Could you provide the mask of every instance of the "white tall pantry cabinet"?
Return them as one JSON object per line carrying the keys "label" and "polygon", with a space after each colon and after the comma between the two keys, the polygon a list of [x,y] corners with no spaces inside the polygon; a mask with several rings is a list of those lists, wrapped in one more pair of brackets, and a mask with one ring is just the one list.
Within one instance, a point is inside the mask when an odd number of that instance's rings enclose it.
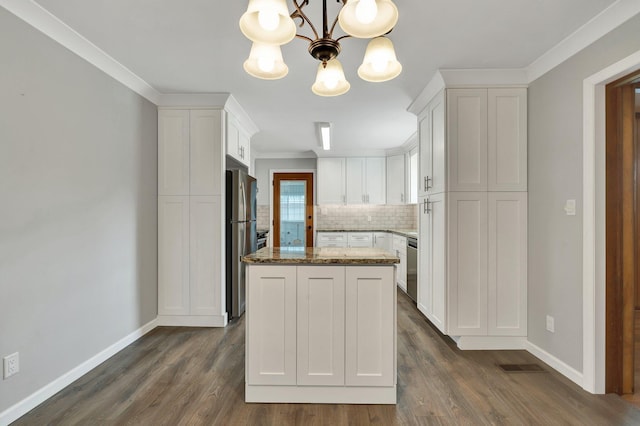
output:
{"label": "white tall pantry cabinet", "polygon": [[497,80],[491,85],[486,84],[491,78],[483,77],[484,86],[473,83],[474,74],[463,83],[460,73],[441,71],[409,109],[418,116],[420,180],[419,185],[419,234],[418,309],[442,332],[453,337],[461,349],[495,349],[522,348],[527,334],[526,314],[527,272],[527,139],[526,87],[510,82],[508,86]]}
{"label": "white tall pantry cabinet", "polygon": [[[250,124],[238,131],[238,115],[243,117],[244,113],[231,96],[208,98],[193,97],[188,100],[177,95],[177,99],[169,95],[158,113],[158,325],[191,326],[226,326],[224,249],[225,233],[224,223],[225,209],[225,163],[227,148],[229,123],[233,123],[233,129],[249,138],[253,130],[251,120],[243,119]],[[248,152],[247,148],[233,152],[235,158],[240,151]]]}

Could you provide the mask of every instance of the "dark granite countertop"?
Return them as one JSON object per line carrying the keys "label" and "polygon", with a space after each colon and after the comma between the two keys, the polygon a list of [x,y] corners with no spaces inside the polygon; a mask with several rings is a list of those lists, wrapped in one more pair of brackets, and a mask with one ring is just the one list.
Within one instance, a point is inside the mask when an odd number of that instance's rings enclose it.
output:
{"label": "dark granite countertop", "polygon": [[253,264],[332,264],[355,265],[392,265],[400,262],[400,259],[384,250],[373,248],[346,248],[324,247],[320,248],[316,247],[312,248],[265,247],[252,254],[247,255],[242,258],[242,262]]}

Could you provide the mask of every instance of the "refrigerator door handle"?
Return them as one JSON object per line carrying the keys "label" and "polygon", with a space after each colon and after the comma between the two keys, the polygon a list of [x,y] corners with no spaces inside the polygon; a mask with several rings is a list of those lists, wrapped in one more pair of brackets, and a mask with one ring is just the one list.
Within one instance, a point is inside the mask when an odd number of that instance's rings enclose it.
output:
{"label": "refrigerator door handle", "polygon": [[244,182],[240,182],[240,215],[240,220],[242,221],[246,221],[247,219],[246,193],[245,184]]}

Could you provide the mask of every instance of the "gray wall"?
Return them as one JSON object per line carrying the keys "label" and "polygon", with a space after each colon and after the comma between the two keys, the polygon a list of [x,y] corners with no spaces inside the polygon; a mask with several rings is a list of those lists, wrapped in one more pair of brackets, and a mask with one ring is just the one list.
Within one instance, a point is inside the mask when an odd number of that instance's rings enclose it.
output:
{"label": "gray wall", "polygon": [[157,111],[153,105],[0,7],[0,247],[0,356],[20,351],[20,374],[0,382],[0,412],[11,406],[157,317]]}
{"label": "gray wall", "polygon": [[[583,110],[582,85],[584,79],[640,49],[640,14],[529,85],[529,226],[528,337],[531,342],[578,370],[582,371],[582,214],[582,119]],[[577,199],[578,216],[566,216],[563,210],[566,199]],[[555,333],[547,332],[545,328],[546,314],[555,317]]]}
{"label": "gray wall", "polygon": [[315,158],[306,158],[302,159],[255,159],[255,178],[256,176],[259,192],[258,190],[257,201],[258,205],[271,205],[269,188],[270,182],[270,170],[311,170],[315,171],[317,162]]}

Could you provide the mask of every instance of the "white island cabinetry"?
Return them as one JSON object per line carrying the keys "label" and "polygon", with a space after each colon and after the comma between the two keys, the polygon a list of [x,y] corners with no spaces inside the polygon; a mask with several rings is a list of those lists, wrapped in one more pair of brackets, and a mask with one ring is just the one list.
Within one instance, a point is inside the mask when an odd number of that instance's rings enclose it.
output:
{"label": "white island cabinetry", "polygon": [[[247,293],[246,388],[245,397],[247,402],[332,403],[357,403],[394,404],[396,400],[396,298],[394,280],[394,263],[397,259],[385,252],[374,249],[363,249],[388,260],[387,264],[367,263],[352,251],[347,262],[344,253],[352,249],[323,248],[315,250],[315,259],[322,258],[321,262],[339,262],[314,264],[312,259],[308,263],[286,264],[247,263]],[[258,257],[262,252],[277,249],[266,248],[257,252]]]}

